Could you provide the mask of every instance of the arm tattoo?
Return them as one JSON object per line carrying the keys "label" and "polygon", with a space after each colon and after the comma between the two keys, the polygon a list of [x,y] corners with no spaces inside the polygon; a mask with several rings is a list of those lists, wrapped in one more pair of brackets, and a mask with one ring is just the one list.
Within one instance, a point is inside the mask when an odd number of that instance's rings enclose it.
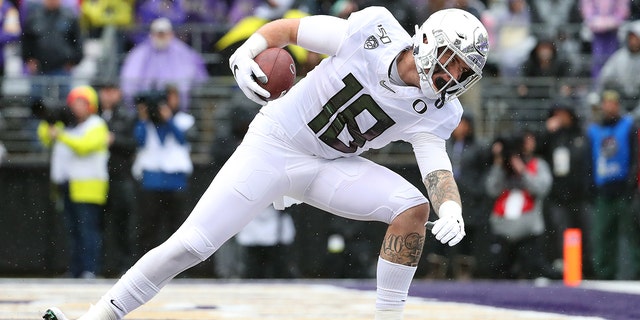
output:
{"label": "arm tattoo", "polygon": [[381,253],[386,260],[396,263],[409,266],[417,266],[422,252],[425,238],[425,236],[417,233],[410,233],[406,235],[388,234],[383,241]]}
{"label": "arm tattoo", "polygon": [[453,177],[452,172],[444,170],[438,170],[427,174],[424,183],[426,187],[429,198],[433,208],[437,211],[442,203],[448,200],[451,200],[461,204],[460,196],[457,185]]}

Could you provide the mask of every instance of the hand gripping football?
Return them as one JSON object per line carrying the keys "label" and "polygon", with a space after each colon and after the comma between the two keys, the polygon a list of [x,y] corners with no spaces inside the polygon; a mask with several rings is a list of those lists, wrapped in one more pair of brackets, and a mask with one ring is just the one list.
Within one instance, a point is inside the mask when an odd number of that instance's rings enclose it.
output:
{"label": "hand gripping football", "polygon": [[274,100],[286,94],[293,85],[295,81],[296,73],[296,69],[294,61],[291,55],[285,50],[281,48],[268,48],[257,55],[254,59],[266,76],[268,80],[266,84],[256,79],[256,82],[265,89],[271,93],[270,97],[264,100],[268,101]]}

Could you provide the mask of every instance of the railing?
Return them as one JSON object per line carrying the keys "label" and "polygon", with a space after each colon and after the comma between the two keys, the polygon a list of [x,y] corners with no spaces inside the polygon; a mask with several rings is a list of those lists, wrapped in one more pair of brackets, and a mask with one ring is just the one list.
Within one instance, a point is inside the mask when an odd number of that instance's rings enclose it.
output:
{"label": "railing", "polygon": [[[555,79],[538,78],[534,79],[518,79],[484,78],[478,85],[464,95],[462,101],[465,109],[474,113],[477,136],[482,139],[489,140],[499,135],[523,128],[541,130],[551,104],[559,100],[572,105],[584,122],[591,121],[592,115],[590,106],[586,101],[586,97],[590,90],[590,80],[581,78]],[[235,85],[234,79],[229,77],[213,77],[207,83],[194,89],[191,95],[190,111],[197,119],[196,125],[199,133],[192,145],[193,162],[205,164],[211,161],[211,152],[215,138],[229,134],[233,118],[229,111],[234,107],[240,105],[257,110],[258,106],[244,97],[242,93]],[[9,151],[9,161],[16,162],[34,161],[41,162],[47,161],[47,152],[39,146],[35,133],[35,121],[31,113],[28,95],[20,95],[14,94],[3,98],[0,102],[0,139]],[[405,143],[395,143],[383,149],[368,152],[367,156],[381,163],[414,163],[414,157],[410,146]],[[523,84],[528,87],[528,95],[522,96],[518,94],[518,87]],[[572,94],[560,94],[563,90]],[[4,79],[10,82],[16,79]]]}
{"label": "railing", "polygon": [[476,114],[476,128],[478,136],[489,139],[517,130],[528,129],[536,131],[543,130],[544,121],[548,114],[550,107],[554,104],[561,103],[572,107],[583,122],[588,122],[594,119],[593,111],[588,98],[592,91],[592,81],[588,78],[566,78],[562,79],[544,78],[516,78],[512,79],[494,78],[484,78],[476,90],[481,90],[480,97],[480,104],[474,111],[479,110]]}

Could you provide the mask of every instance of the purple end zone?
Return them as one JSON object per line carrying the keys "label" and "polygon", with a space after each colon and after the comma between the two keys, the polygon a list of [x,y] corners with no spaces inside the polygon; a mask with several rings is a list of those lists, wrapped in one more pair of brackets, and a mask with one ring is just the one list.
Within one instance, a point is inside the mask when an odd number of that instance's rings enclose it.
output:
{"label": "purple end zone", "polygon": [[[579,316],[595,316],[615,320],[623,320],[640,319],[640,295],[602,291],[564,286],[562,282],[553,282],[545,286],[535,286],[532,281],[475,281],[469,282],[447,281],[433,281],[415,280],[412,285],[410,291],[410,296],[427,298],[443,301],[467,303],[513,309],[537,311]],[[340,286],[356,289],[367,290],[375,290],[375,282],[357,282],[339,283]]]}

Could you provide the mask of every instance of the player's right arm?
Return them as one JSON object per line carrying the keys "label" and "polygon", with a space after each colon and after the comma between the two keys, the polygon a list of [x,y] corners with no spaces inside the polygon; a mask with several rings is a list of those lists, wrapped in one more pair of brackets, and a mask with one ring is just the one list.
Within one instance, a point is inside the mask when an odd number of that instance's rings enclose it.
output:
{"label": "player's right arm", "polygon": [[263,105],[267,103],[261,97],[270,97],[268,91],[258,85],[255,79],[264,83],[268,80],[264,73],[253,59],[261,52],[271,47],[283,47],[289,44],[296,44],[308,50],[323,54],[334,55],[338,50],[347,33],[347,20],[329,16],[318,15],[299,18],[274,20],[264,25],[260,28],[239,47],[230,58],[230,66],[237,83],[246,96],[257,103]]}

